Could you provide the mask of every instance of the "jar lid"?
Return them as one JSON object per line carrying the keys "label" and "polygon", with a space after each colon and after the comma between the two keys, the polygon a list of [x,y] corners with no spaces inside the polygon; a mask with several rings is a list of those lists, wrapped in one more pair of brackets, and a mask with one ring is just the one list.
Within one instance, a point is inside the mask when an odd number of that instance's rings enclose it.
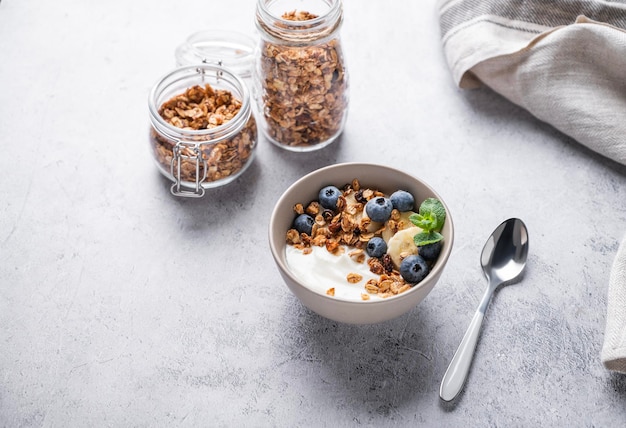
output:
{"label": "jar lid", "polygon": [[226,30],[206,30],[191,34],[184,43],[177,48],[175,53],[177,66],[193,65],[201,63],[216,64],[229,69],[242,78],[251,77],[254,60],[254,52],[256,44],[254,39],[242,33]]}

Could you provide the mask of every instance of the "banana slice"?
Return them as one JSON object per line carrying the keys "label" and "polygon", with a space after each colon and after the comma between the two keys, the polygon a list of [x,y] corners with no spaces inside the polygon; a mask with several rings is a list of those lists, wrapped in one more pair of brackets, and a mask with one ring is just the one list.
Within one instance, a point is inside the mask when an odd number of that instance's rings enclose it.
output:
{"label": "banana slice", "polygon": [[413,238],[417,233],[421,232],[421,228],[414,226],[401,230],[396,233],[388,240],[387,245],[388,246],[387,253],[391,258],[397,270],[399,267],[403,259],[410,255],[414,255],[418,254],[418,249],[414,242]]}
{"label": "banana slice", "polygon": [[354,192],[352,192],[345,196],[346,202],[349,205],[356,205],[357,203]]}
{"label": "banana slice", "polygon": [[[416,212],[411,211],[407,211],[400,213],[400,219],[396,222],[396,226],[398,231],[412,227],[416,227],[409,219],[410,216]],[[394,234],[394,228],[390,226],[389,221],[387,221],[386,226],[382,233],[382,237],[387,243]]]}
{"label": "banana slice", "polygon": [[372,221],[367,215],[364,210],[361,217],[362,218],[366,218],[369,222],[365,228],[368,232],[373,233],[377,231],[381,228],[383,227],[384,223]]}
{"label": "banana slice", "polygon": [[[360,223],[363,218],[368,218],[369,222],[366,228],[367,231],[373,233],[380,229],[383,225],[383,223],[370,221],[364,209],[356,215],[355,220]],[[354,193],[351,193],[346,196],[346,202],[348,206],[358,204],[355,198]]]}

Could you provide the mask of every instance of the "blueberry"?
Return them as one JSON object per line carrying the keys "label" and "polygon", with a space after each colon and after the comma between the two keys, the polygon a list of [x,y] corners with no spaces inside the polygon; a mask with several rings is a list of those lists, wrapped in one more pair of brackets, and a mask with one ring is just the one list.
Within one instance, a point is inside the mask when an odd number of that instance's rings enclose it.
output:
{"label": "blueberry", "polygon": [[404,212],[413,210],[414,204],[414,198],[412,194],[406,191],[402,190],[398,190],[391,195],[390,198],[394,208],[401,212]]}
{"label": "blueberry", "polygon": [[418,247],[419,255],[427,261],[431,261],[432,262],[436,261],[441,251],[443,241],[439,241],[437,242],[421,246]]}
{"label": "blueberry", "polygon": [[411,255],[402,260],[400,267],[400,273],[404,280],[409,283],[414,284],[418,283],[424,279],[429,272],[429,268],[425,260],[421,256],[417,255]]}
{"label": "blueberry", "polygon": [[341,195],[341,191],[337,187],[333,186],[326,186],[320,190],[318,197],[318,201],[323,207],[328,209],[335,210],[336,208],[337,201],[340,195]]}
{"label": "blueberry", "polygon": [[382,238],[378,237],[372,237],[368,242],[366,246],[366,251],[369,256],[379,258],[383,256],[387,251],[387,244]]}
{"label": "blueberry", "polygon": [[392,203],[388,198],[384,197],[374,197],[368,201],[365,207],[366,212],[368,217],[373,221],[378,222],[384,222],[390,218],[393,207]]}
{"label": "blueberry", "polygon": [[314,223],[314,219],[310,216],[306,214],[301,214],[294,220],[293,227],[300,233],[305,233],[311,235],[312,231],[312,227]]}

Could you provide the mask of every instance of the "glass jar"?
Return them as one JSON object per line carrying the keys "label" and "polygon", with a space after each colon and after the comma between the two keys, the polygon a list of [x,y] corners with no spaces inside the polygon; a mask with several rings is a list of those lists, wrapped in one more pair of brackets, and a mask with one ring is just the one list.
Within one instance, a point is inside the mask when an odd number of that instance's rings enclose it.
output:
{"label": "glass jar", "polygon": [[153,156],[161,173],[174,182],[170,191],[177,196],[202,197],[206,189],[220,186],[232,182],[246,170],[253,160],[258,139],[256,122],[252,113],[251,98],[247,87],[242,78],[218,64],[197,64],[180,67],[166,75],[154,86],[149,95],[150,139]]}
{"label": "glass jar", "polygon": [[190,35],[175,51],[176,62],[177,66],[183,66],[197,64],[215,64],[226,68],[246,81],[251,77],[256,45],[256,40],[245,34],[235,31],[221,29],[217,30],[211,29],[196,32]]}
{"label": "glass jar", "polygon": [[[256,25],[260,34],[260,38],[255,69],[255,97],[258,104],[260,126],[269,141],[283,148],[293,151],[310,151],[322,148],[333,142],[343,131],[348,109],[348,79],[340,37],[340,30],[343,19],[343,10],[341,0],[310,0],[297,2],[286,0],[258,0],[256,11]],[[295,10],[294,4],[301,5],[301,9]]]}

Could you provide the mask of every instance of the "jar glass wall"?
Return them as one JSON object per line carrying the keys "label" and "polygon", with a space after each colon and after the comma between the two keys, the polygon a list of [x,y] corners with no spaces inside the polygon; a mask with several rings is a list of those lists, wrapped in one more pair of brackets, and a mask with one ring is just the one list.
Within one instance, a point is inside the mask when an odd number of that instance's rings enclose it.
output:
{"label": "jar glass wall", "polygon": [[220,186],[231,182],[244,172],[253,159],[257,143],[257,126],[252,112],[250,93],[241,78],[218,65],[201,64],[181,67],[163,77],[153,88],[149,97],[149,113],[151,126],[149,139],[154,159],[161,173],[173,181],[172,193],[181,196],[203,196],[204,189]]}
{"label": "jar glass wall", "polygon": [[333,142],[342,133],[348,110],[348,76],[340,36],[340,30],[343,19],[343,8],[340,0],[310,0],[299,2],[284,0],[257,0],[256,23],[260,36],[255,72],[255,95],[259,108],[260,124],[267,138],[276,145],[292,151],[306,151],[317,150]]}

